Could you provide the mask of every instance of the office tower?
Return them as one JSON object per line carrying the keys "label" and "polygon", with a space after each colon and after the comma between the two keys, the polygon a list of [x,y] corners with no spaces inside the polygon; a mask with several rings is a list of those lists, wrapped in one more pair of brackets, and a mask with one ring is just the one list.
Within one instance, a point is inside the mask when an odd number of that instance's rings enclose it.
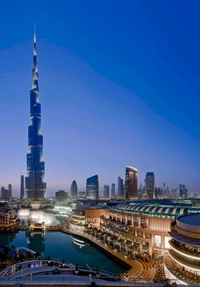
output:
{"label": "office tower", "polygon": [[99,197],[99,184],[98,175],[95,175],[87,179],[86,184],[86,197],[90,199],[98,199]]}
{"label": "office tower", "polygon": [[120,198],[124,197],[123,186],[123,179],[120,177],[118,177],[118,197]]}
{"label": "office tower", "polygon": [[111,198],[114,198],[115,196],[115,185],[116,184],[112,183],[111,188]]}
{"label": "office tower", "polygon": [[78,189],[76,181],[74,180],[71,185],[71,198],[73,199],[77,199]]}
{"label": "office tower", "polygon": [[149,199],[154,199],[155,197],[155,177],[153,172],[147,172],[146,174],[145,181],[146,193]]}
{"label": "office tower", "polygon": [[12,198],[12,184],[8,184],[9,200],[10,199]]}
{"label": "office tower", "polygon": [[65,192],[64,190],[60,190],[56,192],[56,201],[59,202],[67,202],[68,196],[68,192]]}
{"label": "office tower", "polygon": [[2,200],[9,201],[10,199],[10,194],[7,188],[6,190],[4,186],[1,186],[1,198]]}
{"label": "office tower", "polygon": [[110,198],[110,190],[109,185],[104,185],[104,189],[103,194],[104,198]]}
{"label": "office tower", "polygon": [[187,199],[187,189],[186,189],[184,184],[180,184],[179,187],[179,195],[181,199]]}
{"label": "office tower", "polygon": [[126,198],[129,199],[138,199],[138,172],[136,167],[127,166],[126,168],[126,172],[125,176],[126,180],[125,186],[126,184]]}
{"label": "office tower", "polygon": [[43,137],[41,133],[41,105],[39,101],[40,95],[39,97],[38,74],[38,67],[36,47],[36,31],[34,31],[34,41],[33,58],[32,81],[32,88],[30,92],[30,124],[28,128],[28,143],[27,166],[27,176],[25,180],[26,190],[26,195],[28,199],[35,200],[42,200],[45,196],[46,184],[43,180],[45,172],[45,165],[43,159]]}
{"label": "office tower", "polygon": [[20,199],[23,199],[24,197],[24,175],[21,175],[20,186]]}

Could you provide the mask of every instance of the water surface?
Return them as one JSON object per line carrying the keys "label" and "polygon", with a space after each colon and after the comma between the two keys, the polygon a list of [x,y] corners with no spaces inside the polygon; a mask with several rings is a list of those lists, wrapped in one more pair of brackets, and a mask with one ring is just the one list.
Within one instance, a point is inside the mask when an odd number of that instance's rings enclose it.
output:
{"label": "water surface", "polygon": [[6,245],[20,247],[26,247],[31,249],[43,255],[44,258],[49,256],[53,259],[58,259],[60,260],[65,259],[66,262],[74,264],[83,265],[87,264],[91,267],[96,268],[97,266],[101,269],[117,274],[124,272],[127,268],[107,254],[100,249],[94,245],[80,238],[77,238],[84,241],[84,244],[79,245],[85,245],[81,247],[74,243],[72,239],[72,236],[61,232],[47,232],[43,235],[42,233],[38,232],[31,233],[28,231],[19,231],[18,233],[14,233],[10,234],[4,233],[0,234],[0,245]]}

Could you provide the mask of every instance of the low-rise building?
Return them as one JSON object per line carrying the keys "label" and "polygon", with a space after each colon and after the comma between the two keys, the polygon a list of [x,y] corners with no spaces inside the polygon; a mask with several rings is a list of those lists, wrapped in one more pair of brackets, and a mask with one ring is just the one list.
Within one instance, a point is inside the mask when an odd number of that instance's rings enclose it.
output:
{"label": "low-rise building", "polygon": [[16,215],[16,213],[14,209],[12,209],[5,207],[1,207],[0,210],[0,228],[4,230],[5,229],[15,229],[19,228],[19,221]]}

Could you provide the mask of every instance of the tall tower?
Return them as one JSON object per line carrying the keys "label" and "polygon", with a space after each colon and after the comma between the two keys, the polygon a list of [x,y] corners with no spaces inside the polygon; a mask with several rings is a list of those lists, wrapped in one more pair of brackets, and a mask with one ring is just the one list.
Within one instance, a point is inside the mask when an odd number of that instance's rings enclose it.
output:
{"label": "tall tower", "polygon": [[9,199],[13,198],[12,197],[12,184],[8,184],[8,187]]}
{"label": "tall tower", "polygon": [[86,197],[89,199],[99,199],[99,182],[98,175],[95,175],[91,177],[86,180]]}
{"label": "tall tower", "polygon": [[71,185],[71,198],[73,199],[77,199],[78,189],[76,181],[74,180]]}
{"label": "tall tower", "polygon": [[123,190],[123,179],[120,177],[118,177],[118,196],[119,198],[123,198],[124,195]]}
{"label": "tall tower", "polygon": [[149,199],[154,199],[155,197],[155,176],[153,172],[148,172],[147,171],[145,180],[146,186],[146,193]]}
{"label": "tall tower", "polygon": [[25,179],[26,196],[29,199],[37,201],[42,200],[45,196],[46,184],[43,180],[45,172],[45,165],[43,159],[43,137],[41,133],[41,108],[39,92],[38,79],[38,67],[36,45],[36,30],[34,27],[34,37],[33,58],[32,81],[32,88],[30,92],[30,124],[28,128],[28,143],[27,166],[27,176]]}
{"label": "tall tower", "polygon": [[126,198],[129,199],[138,199],[138,172],[136,167],[128,166],[126,168],[126,172],[125,176],[126,180],[125,184],[126,188]]}
{"label": "tall tower", "polygon": [[24,197],[24,175],[21,175],[20,186],[20,199],[23,199]]}

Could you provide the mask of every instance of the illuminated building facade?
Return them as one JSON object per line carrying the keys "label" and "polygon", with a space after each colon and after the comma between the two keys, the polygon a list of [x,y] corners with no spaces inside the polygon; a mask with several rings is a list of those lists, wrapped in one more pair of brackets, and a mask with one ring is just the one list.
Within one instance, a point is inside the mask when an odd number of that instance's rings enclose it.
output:
{"label": "illuminated building facade", "polygon": [[145,184],[145,192],[149,199],[154,199],[155,197],[155,177],[153,172],[148,172],[146,173]]}
{"label": "illuminated building facade", "polygon": [[138,197],[138,172],[136,167],[127,166],[126,168],[126,172],[125,176],[126,180],[125,182],[126,192],[126,199],[137,199]]}
{"label": "illuminated building facade", "polygon": [[189,215],[181,216],[176,219],[176,223],[175,228],[172,232],[168,232],[171,237],[169,242],[170,246],[169,251],[169,255],[165,257],[165,263],[166,273],[169,278],[174,279],[174,278],[182,284],[193,285],[199,284],[200,280],[200,223],[200,214]]}
{"label": "illuminated building facade", "polygon": [[187,209],[172,206],[166,207],[155,205],[146,205],[136,204],[132,205],[126,204],[120,204],[115,207],[104,210],[104,214],[101,218],[101,223],[100,230],[111,233],[114,235],[119,237],[132,246],[136,243],[138,244],[140,253],[144,252],[151,255],[156,252],[156,253],[163,254],[168,250],[170,237],[168,232],[172,230],[172,223],[176,217],[180,215],[185,213]]}
{"label": "illuminated building facade", "polygon": [[3,230],[7,228],[16,229],[19,227],[19,221],[16,215],[16,213],[14,209],[10,209],[5,207],[6,208],[0,208],[0,226],[2,229]]}
{"label": "illuminated building facade", "polygon": [[45,165],[43,159],[43,137],[41,133],[41,108],[39,92],[38,77],[38,67],[36,45],[36,31],[34,31],[34,41],[33,58],[32,81],[32,88],[30,92],[30,124],[28,128],[28,143],[27,166],[27,176],[25,180],[26,193],[27,199],[38,201],[44,199],[45,196],[46,184],[43,180],[45,172]]}
{"label": "illuminated building facade", "polygon": [[86,197],[89,199],[98,199],[99,197],[99,184],[98,175],[95,175],[87,179],[86,184]]}

